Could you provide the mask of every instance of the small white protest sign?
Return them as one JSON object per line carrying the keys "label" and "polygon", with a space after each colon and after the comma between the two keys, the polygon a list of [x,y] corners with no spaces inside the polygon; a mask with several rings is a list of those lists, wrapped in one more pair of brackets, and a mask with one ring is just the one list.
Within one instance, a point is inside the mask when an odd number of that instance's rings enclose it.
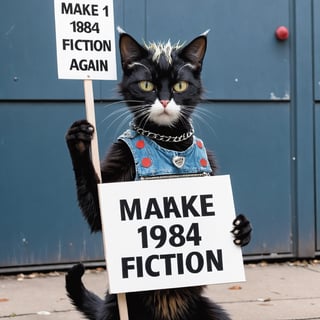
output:
{"label": "small white protest sign", "polygon": [[224,176],[150,180],[101,184],[98,186],[106,255],[110,292],[116,293],[193,286],[243,281],[245,280],[243,262],[241,249],[234,244],[231,231],[235,213],[230,177]]}
{"label": "small white protest sign", "polygon": [[56,41],[58,72],[58,77],[62,79],[117,80],[116,63],[116,53],[114,23],[113,0],[54,0],[55,16]]}

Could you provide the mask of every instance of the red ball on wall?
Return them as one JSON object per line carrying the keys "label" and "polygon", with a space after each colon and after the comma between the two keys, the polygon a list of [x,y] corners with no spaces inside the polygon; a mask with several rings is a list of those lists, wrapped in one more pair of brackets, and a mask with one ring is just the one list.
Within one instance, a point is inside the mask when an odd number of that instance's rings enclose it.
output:
{"label": "red ball on wall", "polygon": [[283,26],[280,26],[276,29],[275,34],[277,39],[281,41],[287,40],[289,37],[289,31],[287,27]]}

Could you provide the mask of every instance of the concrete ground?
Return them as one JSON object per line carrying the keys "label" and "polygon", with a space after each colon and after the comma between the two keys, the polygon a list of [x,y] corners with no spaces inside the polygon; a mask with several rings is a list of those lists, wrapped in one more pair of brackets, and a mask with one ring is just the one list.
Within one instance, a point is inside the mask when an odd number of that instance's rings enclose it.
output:
{"label": "concrete ground", "polygon": [[[233,320],[303,320],[320,319],[320,261],[314,260],[311,262],[247,264],[245,268],[247,281],[243,283],[238,283],[209,286],[206,293],[228,311]],[[0,319],[13,318],[20,320],[48,320],[52,319],[59,320],[74,320],[84,319],[71,305],[66,295],[64,287],[64,275],[61,271],[43,274],[35,273],[27,275],[5,276],[0,276]],[[106,274],[102,269],[87,270],[84,279],[85,285],[92,291],[103,297],[106,287]]]}

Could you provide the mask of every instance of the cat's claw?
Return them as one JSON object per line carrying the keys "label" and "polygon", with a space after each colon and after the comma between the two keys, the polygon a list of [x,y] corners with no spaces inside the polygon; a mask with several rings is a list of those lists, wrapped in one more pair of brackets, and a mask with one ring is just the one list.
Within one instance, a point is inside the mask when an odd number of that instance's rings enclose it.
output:
{"label": "cat's claw", "polygon": [[85,152],[89,150],[94,131],[94,127],[86,120],[80,120],[73,123],[67,132],[66,136],[66,140],[70,151],[76,151],[80,153],[80,154]]}
{"label": "cat's claw", "polygon": [[231,231],[235,238],[234,241],[235,244],[240,246],[242,247],[246,245],[250,242],[252,229],[250,222],[244,215],[241,214],[237,216],[233,222],[234,227]]}

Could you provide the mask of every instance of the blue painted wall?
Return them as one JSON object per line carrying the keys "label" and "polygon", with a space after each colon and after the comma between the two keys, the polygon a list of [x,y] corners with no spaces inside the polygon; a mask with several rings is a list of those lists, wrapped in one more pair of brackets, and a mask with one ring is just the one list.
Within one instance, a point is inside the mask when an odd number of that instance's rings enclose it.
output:
{"label": "blue painted wall", "polygon": [[[247,257],[313,257],[320,251],[320,197],[320,33],[320,0],[204,0],[196,2],[183,0],[158,2],[142,0],[132,1],[115,0],[115,22],[138,39],[155,40],[187,41],[210,28],[209,41],[203,74],[206,94],[194,120],[197,133],[216,154],[221,172],[231,174],[237,211],[249,216],[254,226],[253,242],[243,251]],[[103,260],[101,235],[91,235],[77,207],[72,169],[64,140],[65,131],[73,121],[84,117],[83,87],[81,81],[57,80],[53,7],[53,1],[31,0],[26,3],[16,0],[4,0],[0,14],[0,120],[0,189],[1,199],[0,266],[3,270],[16,267]],[[94,87],[100,155],[104,155],[109,145],[127,126],[124,104],[112,102],[119,100],[116,81],[95,81]],[[281,43],[275,38],[274,33],[279,24],[287,26],[290,31],[290,39]]]}

